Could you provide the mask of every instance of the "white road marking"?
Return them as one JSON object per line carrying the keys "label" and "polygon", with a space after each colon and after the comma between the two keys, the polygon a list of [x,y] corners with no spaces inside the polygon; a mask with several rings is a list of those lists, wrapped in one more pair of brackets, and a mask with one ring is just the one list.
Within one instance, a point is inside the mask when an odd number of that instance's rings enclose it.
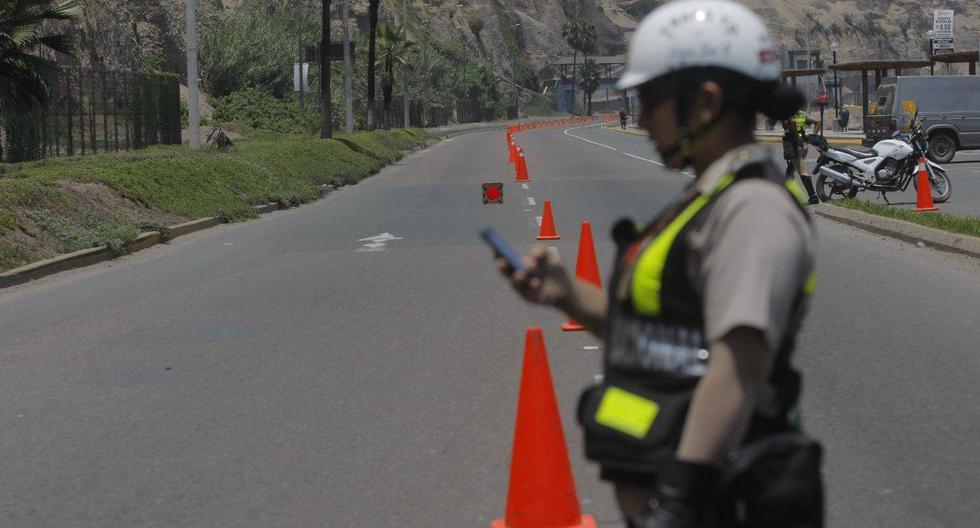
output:
{"label": "white road marking", "polygon": [[536,206],[536,202],[534,198],[532,197],[527,197],[527,201],[529,206]]}
{"label": "white road marking", "polygon": [[595,351],[600,349],[600,346],[590,345],[589,346],[585,346],[584,345],[583,350],[591,351]]}
{"label": "white road marking", "polygon": [[387,242],[395,240],[402,240],[402,238],[393,235],[387,232],[375,236],[363,238],[358,240],[360,242],[366,242],[362,247],[357,250],[359,252],[376,252],[385,251]]}
{"label": "white road marking", "polygon": [[[616,148],[589,140],[573,134],[568,133],[571,130],[576,130],[582,128],[594,127],[598,125],[587,125],[587,126],[571,128],[564,131],[565,134],[571,137],[585,141],[592,144],[619,152]],[[623,152],[623,154],[629,157],[651,163],[661,167],[665,167],[663,163],[638,156],[629,153]],[[693,179],[695,175],[685,172],[679,172],[677,173]]]}
{"label": "white road marking", "polygon": [[529,189],[528,184],[524,183],[523,185],[522,183],[522,187],[524,190],[528,190]]}
{"label": "white road marking", "polygon": [[596,142],[570,133],[571,130],[576,130],[580,128],[584,128],[598,126],[596,125],[588,125],[590,126],[577,127],[564,130],[564,134],[569,136],[589,143],[598,146],[614,151],[618,151],[617,149],[611,146]]}
{"label": "white road marking", "polygon": [[524,212],[530,212],[533,210],[531,209],[524,209]]}
{"label": "white road marking", "polygon": [[645,158],[639,156],[624,152],[623,154],[629,157],[643,161],[647,162],[663,167],[663,163]]}
{"label": "white road marking", "polygon": [[543,217],[541,216],[536,216],[535,218],[536,222],[539,227],[541,226]]}

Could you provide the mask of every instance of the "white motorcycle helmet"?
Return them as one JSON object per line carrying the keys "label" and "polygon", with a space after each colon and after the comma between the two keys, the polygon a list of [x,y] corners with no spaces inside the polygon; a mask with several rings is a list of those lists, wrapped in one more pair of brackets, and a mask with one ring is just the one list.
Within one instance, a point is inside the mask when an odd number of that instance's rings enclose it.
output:
{"label": "white motorcycle helmet", "polygon": [[762,20],[753,12],[742,4],[727,0],[677,0],[658,8],[645,17],[632,37],[626,70],[616,86],[623,90],[636,87],[673,72],[696,67],[716,67],[729,69],[759,81],[779,81],[781,68],[779,55]]}
{"label": "white motorcycle helmet", "polygon": [[[734,112],[748,122],[754,120],[758,111],[778,120],[785,119],[805,102],[800,93],[780,85],[780,57],[761,18],[742,4],[727,0],[675,0],[655,10],[645,17],[633,35],[627,60],[627,67],[617,85],[619,89],[639,88],[642,102],[656,105],[660,100],[674,99],[680,136],[676,144],[658,148],[665,161],[679,155],[684,164],[690,164],[693,144],[728,114]],[[687,126],[689,100],[703,80],[718,80],[727,79],[722,110],[713,121],[691,131]]]}

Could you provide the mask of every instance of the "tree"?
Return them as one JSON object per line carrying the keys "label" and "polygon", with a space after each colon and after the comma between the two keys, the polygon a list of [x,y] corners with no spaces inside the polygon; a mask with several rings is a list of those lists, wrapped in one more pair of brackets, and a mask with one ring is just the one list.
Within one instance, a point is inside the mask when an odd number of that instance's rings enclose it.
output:
{"label": "tree", "polygon": [[380,28],[378,38],[378,63],[383,65],[384,70],[382,84],[384,110],[387,124],[391,106],[394,83],[394,68],[396,63],[407,67],[407,56],[415,49],[415,43],[408,39],[403,26],[393,27],[388,24],[384,24]]}
{"label": "tree", "polygon": [[582,88],[586,98],[586,104],[587,114],[591,116],[592,98],[593,94],[599,87],[601,83],[601,74],[599,66],[594,59],[590,58],[584,61],[582,72]]}
{"label": "tree", "polygon": [[66,34],[42,34],[42,25],[49,21],[75,20],[82,15],[81,5],[75,0],[63,0],[57,3],[51,0],[0,0],[0,111],[27,112],[47,105],[50,95],[48,87],[58,73],[58,66],[54,61],[36,54],[42,51],[73,55],[72,39]]}
{"label": "tree", "polygon": [[376,48],[377,34],[380,4],[380,0],[370,0],[369,5],[369,38],[367,68],[367,95],[368,117],[368,128],[373,130],[376,126],[375,106]]}
{"label": "tree", "polygon": [[572,96],[572,113],[574,113],[575,94],[577,59],[577,55],[582,46],[586,29],[586,21],[580,12],[577,11],[569,16],[567,21],[563,24],[561,32],[562,36],[573,50]]}

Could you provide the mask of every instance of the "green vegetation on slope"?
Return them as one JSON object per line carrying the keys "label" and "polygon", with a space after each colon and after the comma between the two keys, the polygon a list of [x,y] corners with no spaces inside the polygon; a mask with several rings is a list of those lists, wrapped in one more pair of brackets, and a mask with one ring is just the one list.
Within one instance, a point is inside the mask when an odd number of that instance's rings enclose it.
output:
{"label": "green vegetation on slope", "polygon": [[[105,244],[116,246],[134,238],[141,231],[160,225],[144,218],[159,217],[164,213],[189,219],[210,216],[236,220],[255,216],[253,206],[274,201],[289,207],[318,198],[321,184],[353,184],[378,171],[382,165],[399,158],[403,151],[423,145],[429,136],[419,130],[392,130],[339,135],[338,139],[325,141],[308,137],[267,133],[239,141],[233,151],[225,153],[213,151],[191,152],[182,147],[159,146],[124,154],[70,158],[12,166],[13,171],[0,179],[0,269],[7,269],[53,255]],[[81,201],[71,188],[88,184],[103,185],[126,200],[115,199],[128,207],[102,206],[106,200]]]}

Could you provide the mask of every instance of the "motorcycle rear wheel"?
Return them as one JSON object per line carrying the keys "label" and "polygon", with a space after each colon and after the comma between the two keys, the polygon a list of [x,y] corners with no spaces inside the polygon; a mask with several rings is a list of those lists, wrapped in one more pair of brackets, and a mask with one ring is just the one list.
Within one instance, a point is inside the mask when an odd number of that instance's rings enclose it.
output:
{"label": "motorcycle rear wheel", "polygon": [[815,182],[816,192],[821,201],[826,202],[837,199],[850,198],[854,198],[859,190],[856,187],[848,186],[828,177],[823,174],[819,174]]}

